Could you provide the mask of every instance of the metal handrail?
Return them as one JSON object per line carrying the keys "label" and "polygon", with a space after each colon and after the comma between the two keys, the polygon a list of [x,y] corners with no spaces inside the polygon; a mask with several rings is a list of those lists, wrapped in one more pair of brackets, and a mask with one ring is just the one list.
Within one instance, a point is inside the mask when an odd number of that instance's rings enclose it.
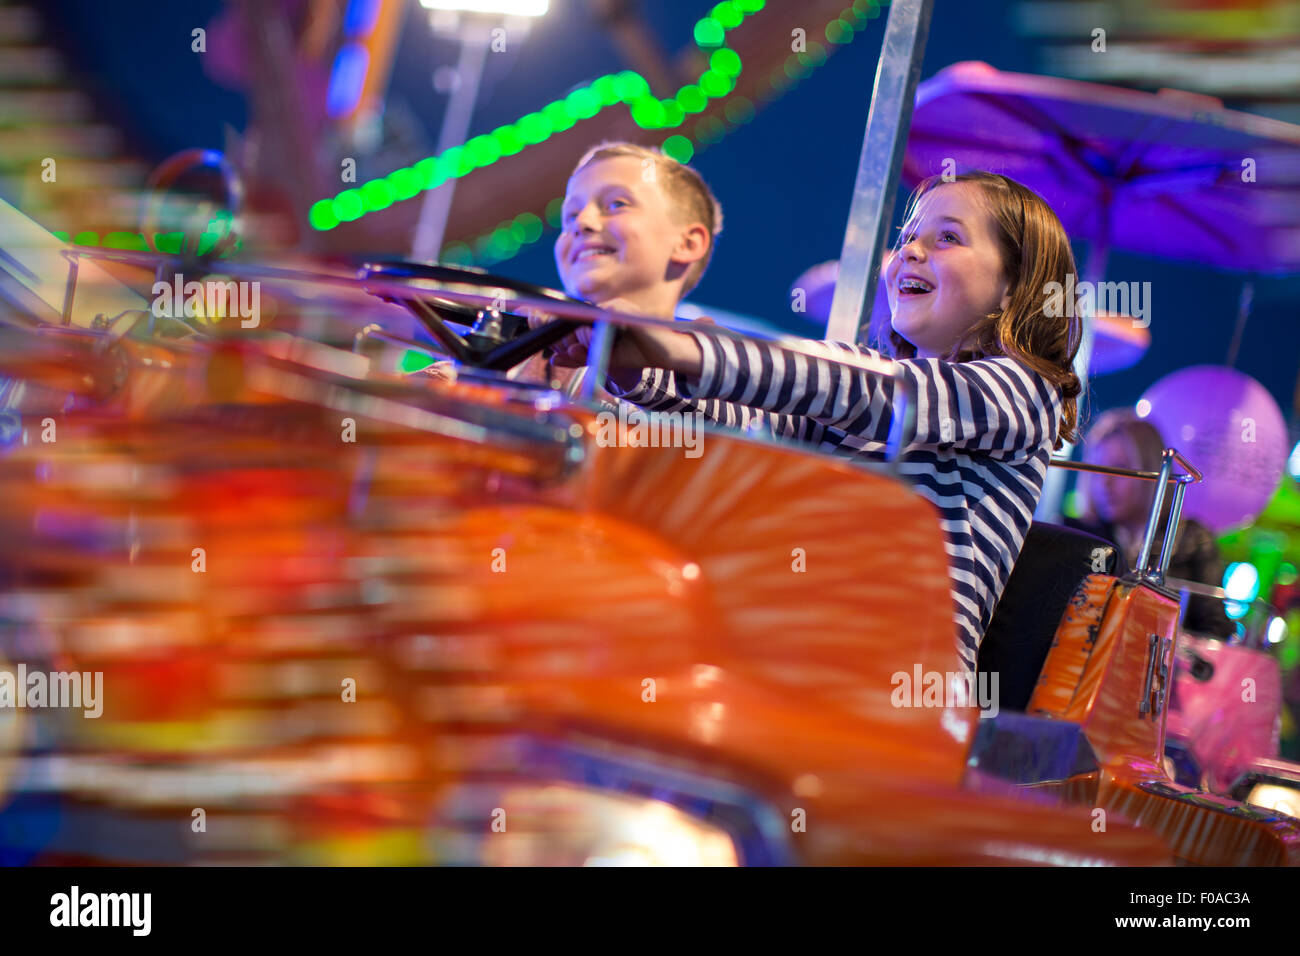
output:
{"label": "metal handrail", "polygon": [[[1160,472],[1140,471],[1059,459],[1049,459],[1051,465],[1062,469],[1124,477],[1158,482],[1156,491],[1146,525],[1136,568],[1132,573],[1139,581],[1163,587],[1178,530],[1187,485],[1203,482],[1203,474],[1173,447],[1162,450]],[[1151,553],[1164,504],[1166,490],[1171,481],[1176,486],[1168,518],[1165,524],[1161,550],[1155,565],[1151,565]],[[1185,474],[1173,474],[1173,463],[1181,465]]]}
{"label": "metal handrail", "polygon": [[[1162,473],[1121,468],[1054,458],[1049,461],[1050,465],[1066,470],[1085,472],[1154,481],[1159,480]],[[1188,474],[1171,476],[1170,480],[1186,483],[1200,482],[1204,475],[1175,450],[1176,459],[1187,470]]]}

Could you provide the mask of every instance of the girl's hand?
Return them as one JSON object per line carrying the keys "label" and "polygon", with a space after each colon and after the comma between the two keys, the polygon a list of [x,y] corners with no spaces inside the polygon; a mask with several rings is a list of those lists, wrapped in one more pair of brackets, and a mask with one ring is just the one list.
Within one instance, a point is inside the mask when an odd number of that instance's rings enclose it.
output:
{"label": "girl's hand", "polygon": [[457,372],[455,363],[450,360],[443,360],[441,361],[436,361],[422,370],[423,373],[438,380],[454,384],[457,380]]}
{"label": "girl's hand", "polygon": [[[587,362],[587,351],[592,335],[592,326],[585,324],[549,347],[552,356],[551,361],[554,366],[571,368],[585,366]],[[535,329],[555,321],[555,317],[547,313],[536,311],[529,311],[527,319],[529,329]]]}
{"label": "girl's hand", "polygon": [[[690,375],[699,375],[702,358],[699,347],[689,335],[664,328],[620,327],[617,333],[610,360],[610,369],[639,370],[646,367],[662,368]],[[589,347],[593,336],[593,326],[584,325],[554,346],[556,352],[555,365],[571,367],[587,364]],[[641,313],[638,307],[620,298],[601,303],[601,307],[636,315]],[[542,314],[529,315],[529,327],[534,328],[554,320],[553,316]],[[711,319],[704,318],[690,324],[715,324]]]}

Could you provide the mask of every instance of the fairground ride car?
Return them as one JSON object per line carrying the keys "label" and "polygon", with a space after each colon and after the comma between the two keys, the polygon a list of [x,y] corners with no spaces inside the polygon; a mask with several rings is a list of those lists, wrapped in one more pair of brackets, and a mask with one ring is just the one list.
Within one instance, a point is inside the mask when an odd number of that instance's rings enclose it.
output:
{"label": "fairground ride car", "polygon": [[[997,715],[948,694],[898,697],[899,676],[951,688],[959,671],[942,537],[935,511],[887,466],[865,467],[755,436],[708,429],[703,452],[598,442],[600,408],[499,374],[557,339],[567,325],[527,329],[524,309],[597,324],[594,383],[612,322],[648,323],[485,273],[402,263],[352,270],[83,250],[10,223],[27,245],[4,250],[28,272],[73,260],[62,295],[54,271],[7,295],[1,356],[15,428],[0,464],[1,651],[24,705],[0,710],[0,860],[43,863],[886,864],[1294,864],[1300,855],[1300,820],[1175,783],[1161,758],[1179,602],[1160,582],[1167,552],[1126,573],[1105,543],[1045,525],[1033,529],[983,650],[981,667],[1002,676]],[[138,290],[181,272],[194,282],[218,268],[225,282],[257,282],[267,322],[254,329],[223,309],[160,317]],[[468,372],[454,382],[398,372],[369,346],[436,351],[370,327],[363,291],[409,307]],[[1177,508],[1196,471],[1170,449],[1159,482],[1149,541],[1168,485]],[[899,387],[891,448],[907,443],[909,401]],[[891,361],[853,362],[870,374],[895,375]]]}

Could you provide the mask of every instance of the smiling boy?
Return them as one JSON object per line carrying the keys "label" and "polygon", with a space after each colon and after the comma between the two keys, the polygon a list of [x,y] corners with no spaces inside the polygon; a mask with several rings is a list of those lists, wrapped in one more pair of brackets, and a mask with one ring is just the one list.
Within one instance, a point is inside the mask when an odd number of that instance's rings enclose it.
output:
{"label": "smiling boy", "polygon": [[[578,162],[568,182],[562,209],[561,230],[554,247],[556,266],[566,293],[601,306],[659,319],[672,320],[682,299],[698,284],[708,266],[722,223],[722,207],[697,172],[654,149],[616,141],[591,148]],[[585,327],[559,345],[554,363],[564,369],[584,365],[591,329]]]}
{"label": "smiling boy", "polygon": [[[671,321],[682,299],[696,287],[708,266],[722,225],[722,207],[698,172],[659,151],[627,142],[607,142],[589,149],[578,161],[568,182],[561,212],[561,230],[553,248],[557,270],[566,293],[599,306]],[[587,325],[557,344],[550,366],[539,354],[510,372],[508,377],[544,380],[573,395],[585,373],[586,351],[593,330]],[[430,369],[432,374],[455,380],[454,362],[440,362]],[[529,321],[534,326],[551,319],[547,315]],[[614,400],[598,388],[597,395]],[[631,345],[619,349],[621,357]]]}
{"label": "smiling boy", "polygon": [[558,271],[567,293],[606,307],[620,301],[630,312],[671,320],[679,303],[698,283],[708,265],[722,222],[721,206],[697,172],[655,150],[626,143],[608,143],[592,148],[580,159],[568,183],[562,209],[561,231],[553,247]]}

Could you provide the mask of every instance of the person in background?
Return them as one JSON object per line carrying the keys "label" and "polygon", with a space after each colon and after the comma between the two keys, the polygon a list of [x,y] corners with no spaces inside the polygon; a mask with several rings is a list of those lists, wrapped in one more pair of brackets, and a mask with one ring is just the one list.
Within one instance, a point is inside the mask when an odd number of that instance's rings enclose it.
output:
{"label": "person in background", "polygon": [[[1130,568],[1136,567],[1155,490],[1155,483],[1128,478],[1089,474],[1082,477],[1088,509],[1079,519],[1065,519],[1067,524],[1113,542],[1123,552]],[[1157,428],[1128,409],[1113,409],[1102,414],[1088,432],[1083,459],[1089,463],[1133,470],[1159,472],[1165,442]],[[1224,566],[1211,530],[1192,518],[1180,521],[1167,576],[1220,587]],[[1183,620],[1184,630],[1209,636],[1230,637],[1236,633],[1236,625],[1227,618],[1220,600],[1192,595]],[[1164,538],[1158,535],[1152,553],[1158,555]],[[1172,493],[1165,496],[1165,517],[1172,503]]]}

